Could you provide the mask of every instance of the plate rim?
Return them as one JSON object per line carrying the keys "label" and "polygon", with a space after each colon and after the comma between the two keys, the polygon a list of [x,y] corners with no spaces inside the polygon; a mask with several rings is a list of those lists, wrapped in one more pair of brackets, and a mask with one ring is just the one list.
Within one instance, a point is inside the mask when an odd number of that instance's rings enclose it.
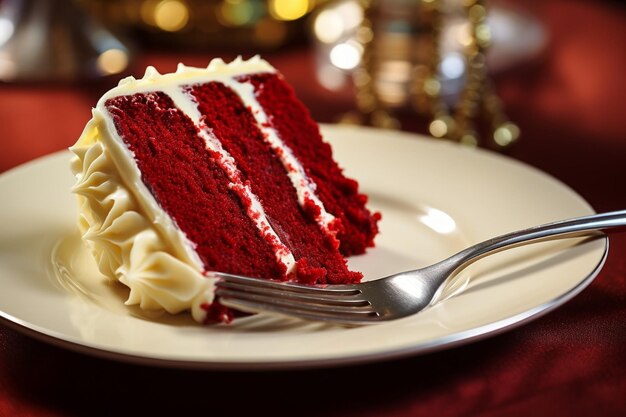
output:
{"label": "plate rim", "polygon": [[[173,358],[163,358],[124,352],[91,345],[91,341],[80,341],[46,329],[42,329],[0,310],[0,323],[10,328],[41,341],[76,352],[100,358],[136,364],[172,368],[213,370],[220,371],[259,371],[307,369],[349,366],[382,361],[386,361],[425,354],[469,343],[490,337],[521,326],[546,314],[567,302],[584,290],[595,278],[602,268],[608,255],[609,243],[608,236],[600,237],[604,242],[602,255],[591,272],[568,291],[540,305],[510,317],[467,330],[457,332],[428,341],[394,349],[385,349],[371,353],[364,353],[305,359],[291,358],[280,360],[252,358],[248,360],[189,360]],[[551,175],[527,163],[479,147],[476,152],[489,157],[516,164],[540,174],[544,179],[548,179],[578,197],[590,211],[594,211],[587,201],[569,186]],[[10,169],[0,174],[0,184],[11,181],[12,177],[30,169],[48,159],[59,158],[63,155],[70,155],[66,149],[39,157]],[[442,141],[424,135],[360,127],[349,127],[320,124],[322,130],[333,129],[345,131],[355,129],[380,130],[386,134],[392,133],[402,140],[425,140],[434,143]],[[449,142],[452,147],[460,146]]]}

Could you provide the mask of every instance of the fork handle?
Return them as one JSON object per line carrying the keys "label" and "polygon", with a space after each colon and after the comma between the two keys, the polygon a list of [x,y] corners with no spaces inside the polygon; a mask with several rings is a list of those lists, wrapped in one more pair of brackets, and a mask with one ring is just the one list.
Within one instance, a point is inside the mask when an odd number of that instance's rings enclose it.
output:
{"label": "fork handle", "polygon": [[449,268],[449,274],[453,273],[463,268],[469,264],[488,255],[510,248],[536,242],[580,235],[590,235],[590,232],[626,226],[626,210],[616,211],[579,217],[545,224],[498,236],[472,246],[441,262],[439,266]]}

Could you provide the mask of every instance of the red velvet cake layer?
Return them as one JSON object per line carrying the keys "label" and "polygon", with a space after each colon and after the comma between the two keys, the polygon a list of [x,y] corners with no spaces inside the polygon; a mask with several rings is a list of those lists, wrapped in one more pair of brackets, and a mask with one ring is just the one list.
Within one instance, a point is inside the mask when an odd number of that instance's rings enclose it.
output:
{"label": "red velvet cake layer", "polygon": [[368,197],[358,193],[358,183],[344,176],[340,167],[333,161],[331,147],[322,140],[317,124],[312,120],[308,111],[296,97],[292,89],[279,74],[270,73],[238,77],[241,82],[251,82],[254,86],[257,99],[267,114],[272,126],[278,133],[283,142],[290,147],[295,155],[305,168],[306,173],[317,185],[316,194],[324,205],[325,209],[341,221],[343,229],[337,235],[341,243],[340,250],[344,255],[359,254],[364,252],[367,247],[373,246],[373,240],[378,231],[377,223],[380,218],[380,213],[371,213],[364,207]]}
{"label": "red velvet cake layer", "polygon": [[234,158],[243,178],[249,182],[252,191],[258,198],[263,206],[269,221],[281,240],[292,252],[297,262],[297,281],[309,283],[343,283],[360,281],[362,274],[348,271],[345,260],[335,247],[335,240],[322,232],[311,211],[300,207],[296,192],[280,160],[263,137],[261,130],[257,127],[255,119],[239,97],[230,88],[218,82],[192,86],[189,90],[199,103],[198,108],[204,117],[204,122],[220,141],[224,149]]}
{"label": "red velvet cake layer", "polygon": [[228,188],[229,181],[223,171],[212,158],[192,121],[176,107],[167,95],[158,92],[115,97],[106,102],[106,107],[112,116],[118,133],[133,153],[145,184],[160,205],[194,244],[206,270],[212,270],[270,278],[282,278],[286,272],[284,266],[278,263],[272,248],[260,235],[253,221],[248,217],[240,199]]}

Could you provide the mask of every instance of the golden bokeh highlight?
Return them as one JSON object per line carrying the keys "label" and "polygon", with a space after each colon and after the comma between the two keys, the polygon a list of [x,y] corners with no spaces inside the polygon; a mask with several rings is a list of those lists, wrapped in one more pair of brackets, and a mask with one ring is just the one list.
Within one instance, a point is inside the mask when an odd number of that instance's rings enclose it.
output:
{"label": "golden bokeh highlight", "polygon": [[433,97],[437,96],[440,93],[441,89],[441,84],[439,80],[437,78],[429,77],[424,83],[424,92],[430,96]]}
{"label": "golden bokeh highlight", "polygon": [[503,147],[509,146],[513,142],[518,139],[520,132],[519,127],[513,123],[509,122],[503,124],[496,129],[493,134],[493,138],[496,144]]}
{"label": "golden bokeh highlight", "polygon": [[314,5],[314,0],[270,0],[268,3],[269,14],[276,19],[288,21],[299,19],[305,15]]}
{"label": "golden bokeh highlight", "polygon": [[96,61],[96,66],[99,72],[104,75],[108,75],[120,73],[127,68],[129,60],[128,55],[125,51],[118,49],[109,49],[100,54]]}
{"label": "golden bokeh highlight", "polygon": [[349,42],[340,43],[336,45],[331,49],[329,57],[331,63],[338,68],[345,70],[350,70],[356,68],[360,63],[362,52],[362,46],[355,42],[347,41]]}
{"label": "golden bokeh highlight", "polygon": [[490,45],[492,37],[491,30],[488,24],[481,24],[476,26],[475,33],[476,40],[481,47],[486,47]]}
{"label": "golden bokeh highlight", "polygon": [[445,122],[439,119],[435,119],[430,123],[429,127],[429,131],[432,136],[440,138],[445,137],[448,132],[448,128]]}
{"label": "golden bokeh highlight", "polygon": [[153,17],[154,25],[163,30],[169,32],[176,32],[184,28],[187,24],[189,20],[189,9],[186,3],[180,0],[162,0],[154,8]]}
{"label": "golden bokeh highlight", "polygon": [[324,10],[318,14],[314,22],[313,29],[316,36],[321,42],[330,44],[339,40],[344,32],[343,22],[339,14],[332,10]]}
{"label": "golden bokeh highlight", "polygon": [[473,28],[471,23],[467,22],[460,25],[456,28],[456,39],[458,43],[464,47],[470,47],[474,42],[473,35]]}

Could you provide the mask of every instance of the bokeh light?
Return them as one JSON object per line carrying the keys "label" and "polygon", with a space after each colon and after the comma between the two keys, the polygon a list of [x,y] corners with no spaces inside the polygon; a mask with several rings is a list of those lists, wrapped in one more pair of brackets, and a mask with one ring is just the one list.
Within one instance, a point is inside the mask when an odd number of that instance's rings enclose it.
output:
{"label": "bokeh light", "polygon": [[155,5],[153,17],[154,24],[164,31],[173,32],[179,31],[185,27],[189,20],[189,8],[183,1],[177,0],[164,0]]}
{"label": "bokeh light", "polygon": [[271,16],[277,19],[287,21],[299,19],[305,15],[313,6],[313,1],[305,0],[270,0],[268,6]]}
{"label": "bokeh light", "polygon": [[338,41],[344,33],[344,24],[340,14],[333,10],[324,10],[316,17],[313,28],[315,35],[321,42],[328,43],[333,43]]}
{"label": "bokeh light", "polygon": [[96,66],[99,72],[104,75],[108,75],[120,73],[126,69],[129,61],[128,55],[124,50],[113,48],[105,51],[99,55],[96,62]]}
{"label": "bokeh light", "polygon": [[495,130],[493,134],[493,138],[496,143],[500,146],[505,147],[509,145],[516,140],[519,136],[520,132],[519,128],[514,124],[509,122],[502,125]]}
{"label": "bokeh light", "polygon": [[362,46],[354,41],[350,41],[338,44],[333,47],[330,52],[330,60],[332,64],[341,69],[348,70],[353,69],[358,66],[361,58],[362,50]]}
{"label": "bokeh light", "polygon": [[0,16],[0,45],[4,44],[13,34],[15,29],[13,22],[7,18]]}
{"label": "bokeh light", "polygon": [[449,79],[457,79],[463,76],[465,69],[465,61],[463,57],[460,53],[452,52],[443,57],[440,66],[440,70],[443,76]]}

